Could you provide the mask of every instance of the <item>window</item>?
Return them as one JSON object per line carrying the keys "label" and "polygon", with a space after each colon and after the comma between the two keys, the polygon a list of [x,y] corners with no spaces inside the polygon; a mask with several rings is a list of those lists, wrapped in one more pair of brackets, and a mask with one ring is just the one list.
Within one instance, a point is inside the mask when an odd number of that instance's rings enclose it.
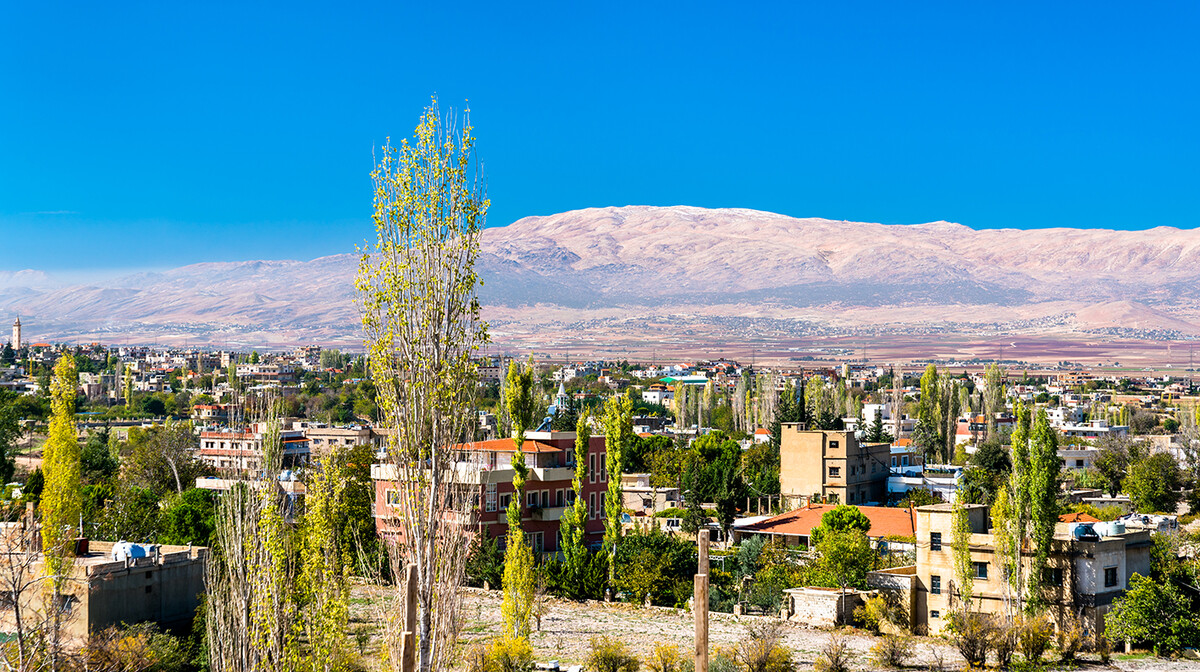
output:
{"label": "window", "polygon": [[837,450],[839,447],[839,442],[837,441],[831,441],[830,440],[829,445],[830,450]]}
{"label": "window", "polygon": [[939,532],[933,532],[930,536],[930,551],[942,551],[942,534]]}
{"label": "window", "polygon": [[563,489],[557,489],[555,492],[555,507],[562,507],[566,505],[565,500],[565,494]]}
{"label": "window", "polygon": [[391,489],[385,490],[385,499],[387,506],[392,508],[401,506],[400,494],[397,490]]}
{"label": "window", "polygon": [[499,506],[502,508],[507,509],[511,502],[512,497],[512,493],[504,493],[499,496]]}
{"label": "window", "polygon": [[1043,570],[1042,581],[1044,585],[1051,586],[1061,586],[1063,583],[1063,570],[1060,568],[1047,568]]}
{"label": "window", "polygon": [[588,515],[589,519],[596,519],[596,493],[589,493],[588,508]]}
{"label": "window", "polygon": [[848,501],[852,504],[855,502],[855,494],[854,492],[850,492]]}
{"label": "window", "polygon": [[485,511],[490,512],[495,512],[497,509],[497,503],[495,499],[491,498],[486,501]]}
{"label": "window", "polygon": [[1105,587],[1114,587],[1118,585],[1117,567],[1104,568],[1104,575]]}
{"label": "window", "polygon": [[599,458],[600,464],[599,466],[600,470],[600,481],[603,482],[607,480],[607,472],[606,457],[606,453],[601,453]]}
{"label": "window", "polygon": [[541,504],[542,508],[548,508],[550,504],[550,494],[549,490],[542,490],[541,493]]}
{"label": "window", "polygon": [[831,466],[828,470],[829,476],[831,478],[840,478],[840,467]]}
{"label": "window", "polygon": [[930,581],[930,594],[941,594],[941,579],[940,575],[932,575]]}
{"label": "window", "polygon": [[974,562],[974,578],[986,580],[988,577],[987,563],[983,562]]}
{"label": "window", "polygon": [[528,507],[533,508],[538,507],[538,491],[531,491],[526,493],[527,495],[527,501],[526,503]]}
{"label": "window", "polygon": [[893,456],[891,459],[891,465],[892,467],[896,467],[898,466],[897,462],[897,458]]}
{"label": "window", "polygon": [[532,535],[533,538],[532,549],[534,553],[541,553],[544,549],[543,532],[537,532]]}
{"label": "window", "polygon": [[588,478],[590,483],[596,483],[596,454],[589,454]]}
{"label": "window", "polygon": [[1082,459],[1077,459],[1076,458],[1075,463],[1076,468],[1083,468],[1084,466],[1084,460]]}
{"label": "window", "polygon": [[930,610],[930,618],[940,618],[940,611],[936,610],[932,610],[931,612]]}

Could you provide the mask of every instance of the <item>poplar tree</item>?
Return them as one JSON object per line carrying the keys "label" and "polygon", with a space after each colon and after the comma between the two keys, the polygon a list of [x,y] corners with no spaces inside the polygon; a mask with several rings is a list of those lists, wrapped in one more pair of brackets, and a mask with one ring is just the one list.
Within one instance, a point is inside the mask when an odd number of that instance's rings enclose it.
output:
{"label": "poplar tree", "polygon": [[953,512],[952,547],[954,570],[960,593],[964,612],[968,610],[970,602],[973,596],[973,573],[974,567],[969,548],[971,529],[967,509],[962,503],[956,503]]}
{"label": "poplar tree", "polygon": [[43,574],[46,578],[49,596],[51,631],[51,655],[57,660],[64,611],[62,607],[63,593],[75,554],[74,544],[82,506],[80,448],[75,431],[75,409],[78,378],[74,356],[64,353],[58,359],[50,385],[52,415],[44,448],[42,466],[44,481],[40,504],[42,526]]}
{"label": "poplar tree", "polygon": [[587,475],[587,462],[590,439],[590,433],[588,411],[585,407],[580,414],[576,426],[576,436],[574,450],[575,467],[572,484],[574,495],[574,502],[564,512],[560,523],[564,560],[564,570],[569,588],[577,599],[583,597],[583,577],[589,558],[585,540],[585,526],[588,512],[583,490]]}
{"label": "poplar tree", "polygon": [[[1031,585],[1040,585],[1041,576],[1047,565],[1049,552],[1060,510],[1058,500],[1061,463],[1057,453],[1057,433],[1050,425],[1044,409],[1039,411],[1030,433],[1029,444],[1029,484],[1031,535],[1035,551],[1030,581]],[[1033,601],[1037,606],[1042,603],[1041,590],[1033,591]]]}
{"label": "poplar tree", "polygon": [[1029,443],[1030,427],[1030,409],[1018,402],[1015,409],[1015,426],[1011,435],[1012,467],[1005,489],[1003,505],[994,508],[994,512],[1000,514],[994,521],[994,527],[1005,540],[1000,545],[1008,554],[1006,561],[1010,569],[1008,576],[1011,594],[1019,606],[1023,603],[1025,588],[1025,570],[1023,560],[1023,552],[1029,529],[1031,498],[1031,468]]}
{"label": "poplar tree", "polygon": [[127,364],[124,371],[124,387],[125,405],[127,410],[132,410],[133,385],[132,367]]}
{"label": "poplar tree", "polygon": [[[473,361],[488,338],[476,294],[480,282],[475,267],[488,205],[469,115],[443,117],[435,100],[425,109],[412,140],[386,145],[372,175],[377,243],[362,253],[356,283],[368,356],[366,362],[377,391],[380,425],[388,431],[388,466],[396,475],[395,525],[405,543],[387,545],[395,565],[416,567],[418,671],[436,672],[453,666],[461,624],[459,587],[463,579],[471,534],[457,519],[472,515],[474,493],[462,486],[455,458],[460,443],[471,438],[477,424],[474,407],[479,370]],[[402,627],[389,627],[384,636],[388,667],[398,669]]]}
{"label": "poplar tree", "polygon": [[503,577],[503,600],[502,604],[503,634],[506,638],[527,639],[530,633],[530,620],[536,590],[533,553],[521,524],[525,484],[528,476],[528,468],[524,460],[523,447],[527,431],[536,420],[537,403],[534,394],[534,372],[532,366],[523,366],[512,360],[506,378],[504,402],[511,422],[514,451],[511,462],[513,469],[513,495],[506,512],[508,528]]}
{"label": "poplar tree", "polygon": [[624,463],[624,454],[631,444],[633,435],[631,418],[632,402],[627,395],[615,395],[605,403],[603,422],[605,436],[607,483],[607,489],[604,498],[605,523],[604,546],[609,558],[608,582],[611,590],[614,580],[616,550],[622,531],[622,518],[624,511],[623,490],[621,480]]}
{"label": "poplar tree", "polygon": [[346,471],[345,446],[335,446],[322,462],[321,467],[307,480],[303,522],[299,529],[301,571],[297,587],[302,608],[302,621],[310,652],[303,660],[306,667],[314,672],[335,672],[347,669],[346,628],[349,621],[349,578],[353,549],[343,548],[341,531],[347,515],[346,490],[350,477]]}

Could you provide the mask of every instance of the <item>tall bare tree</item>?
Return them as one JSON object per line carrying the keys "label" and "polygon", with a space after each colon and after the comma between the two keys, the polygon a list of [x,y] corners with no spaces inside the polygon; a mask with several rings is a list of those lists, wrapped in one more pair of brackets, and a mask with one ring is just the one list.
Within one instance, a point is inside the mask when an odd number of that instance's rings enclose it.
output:
{"label": "tall bare tree", "polygon": [[[470,540],[468,521],[476,491],[465,486],[453,458],[456,444],[471,438],[477,370],[473,360],[488,337],[475,294],[479,281],[474,265],[479,252],[479,237],[488,206],[468,114],[459,122],[452,111],[443,119],[435,99],[425,110],[413,140],[385,146],[373,173],[376,244],[363,252],[356,280],[371,373],[378,390],[380,420],[387,432],[390,461],[395,473],[398,536],[390,546],[396,562],[416,566],[418,667],[423,672],[449,668],[459,629],[459,587]],[[389,666],[399,667],[399,659],[389,655]]]}

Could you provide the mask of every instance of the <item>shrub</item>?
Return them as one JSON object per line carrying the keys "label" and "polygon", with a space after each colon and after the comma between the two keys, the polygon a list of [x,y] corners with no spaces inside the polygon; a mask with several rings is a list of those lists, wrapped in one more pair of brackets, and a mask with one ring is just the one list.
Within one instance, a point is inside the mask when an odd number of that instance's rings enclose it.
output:
{"label": "shrub", "polygon": [[854,610],[853,618],[860,626],[870,630],[876,634],[885,631],[907,630],[909,626],[909,620],[907,611],[901,603],[896,593],[892,592],[885,592],[877,596],[869,598],[861,605]]}
{"label": "shrub", "polygon": [[734,661],[739,664],[744,672],[791,672],[795,667],[790,650],[781,645],[782,635],[782,625],[774,620],[748,624],[744,638],[737,644],[733,652]]}
{"label": "shrub", "polygon": [[892,668],[899,668],[904,666],[914,653],[914,644],[912,638],[906,635],[888,634],[882,637],[871,649],[873,661],[881,667]]}
{"label": "shrub", "polygon": [[593,636],[590,641],[590,652],[585,662],[585,667],[592,672],[637,672],[640,666],[640,662],[623,641],[607,636],[601,637]]}
{"label": "shrub", "polygon": [[820,652],[814,663],[814,669],[818,672],[849,672],[850,666],[851,651],[843,636],[833,632],[829,639],[822,647]]}
{"label": "shrub", "polygon": [[966,661],[968,666],[981,668],[986,665],[988,651],[992,643],[995,629],[993,620],[988,616],[979,613],[959,611],[950,614],[947,620],[949,621],[948,630],[953,644]]}
{"label": "shrub", "polygon": [[681,654],[678,646],[660,642],[655,644],[646,662],[648,669],[652,672],[685,672],[689,669],[694,667],[694,662],[689,659],[685,660]]}
{"label": "shrub", "polygon": [[1019,628],[1015,622],[996,621],[994,625],[994,631],[991,642],[992,647],[996,654],[997,666],[1003,670],[1010,666],[1014,652],[1018,646]]}
{"label": "shrub", "polygon": [[731,651],[721,648],[717,648],[714,652],[709,661],[709,672],[738,672],[738,665],[734,660]]}
{"label": "shrub", "polygon": [[1042,615],[1027,617],[1020,617],[1016,624],[1018,631],[1018,648],[1026,662],[1034,664],[1040,663],[1042,657],[1049,645],[1053,636],[1053,628],[1048,618]]}
{"label": "shrub", "polygon": [[1082,647],[1083,641],[1083,632],[1079,619],[1073,616],[1067,616],[1058,629],[1056,639],[1061,661],[1065,663],[1072,662]]}
{"label": "shrub", "polygon": [[527,638],[502,638],[493,640],[488,646],[484,655],[484,672],[531,672],[535,667],[532,647]]}

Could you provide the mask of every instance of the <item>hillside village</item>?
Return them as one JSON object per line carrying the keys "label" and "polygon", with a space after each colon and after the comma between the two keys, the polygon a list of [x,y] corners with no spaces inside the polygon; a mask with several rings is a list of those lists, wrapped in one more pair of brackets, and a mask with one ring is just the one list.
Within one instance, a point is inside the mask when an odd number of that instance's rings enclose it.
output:
{"label": "hillside village", "polygon": [[[1016,478],[1035,491],[1028,463],[1022,472],[1014,442],[1054,456],[1041,515],[1052,515],[1039,542],[1020,527],[1021,561],[1042,586],[1032,593],[1048,646],[1056,635],[1061,656],[1108,655],[1113,647],[1162,647],[1132,631],[1114,640],[1109,617],[1130,591],[1150,591],[1142,576],[1194,606],[1199,598],[1186,578],[1197,570],[1191,522],[1200,506],[1193,489],[1200,471],[1197,389],[1189,375],[1146,377],[1087,370],[1073,363],[1045,366],[966,362],[897,365],[833,360],[784,369],[722,359],[673,364],[493,357],[476,358],[472,439],[453,448],[453,469],[466,489],[462,514],[471,538],[462,584],[493,591],[506,583],[505,550],[518,520],[538,575],[537,604],[551,597],[694,610],[698,537],[710,544],[706,591],[711,613],[818,628],[856,627],[880,633],[889,647],[912,647],[911,635],[948,637],[970,661],[964,630],[985,627],[960,615],[1004,619],[1014,602],[1011,534],[1002,529]],[[153,623],[196,645],[188,624],[198,605],[220,503],[245,484],[277,492],[285,524],[302,528],[313,483],[336,464],[345,480],[346,523],[335,535],[358,555],[351,572],[368,586],[388,574],[387,547],[405,536],[404,466],[394,461],[394,444],[364,357],[314,345],[287,352],[239,352],[28,342],[19,319],[0,354],[0,436],[8,482],[4,492],[9,548],[28,546],[39,527],[34,511],[45,502],[45,442],[54,414],[51,391],[64,359],[77,371],[71,421],[81,457],[82,505],[74,543],[82,577],[148,571],[136,590],[163,598],[130,600],[132,581],[83,579],[79,613],[64,632],[80,648],[134,622]],[[529,396],[518,458],[510,393],[524,374]],[[568,524],[579,527],[584,570],[571,575]],[[379,633],[366,624],[357,630],[362,653]],[[46,613],[30,590],[27,613]],[[995,645],[1002,666],[1014,650]],[[31,627],[8,619],[7,632]]]}

